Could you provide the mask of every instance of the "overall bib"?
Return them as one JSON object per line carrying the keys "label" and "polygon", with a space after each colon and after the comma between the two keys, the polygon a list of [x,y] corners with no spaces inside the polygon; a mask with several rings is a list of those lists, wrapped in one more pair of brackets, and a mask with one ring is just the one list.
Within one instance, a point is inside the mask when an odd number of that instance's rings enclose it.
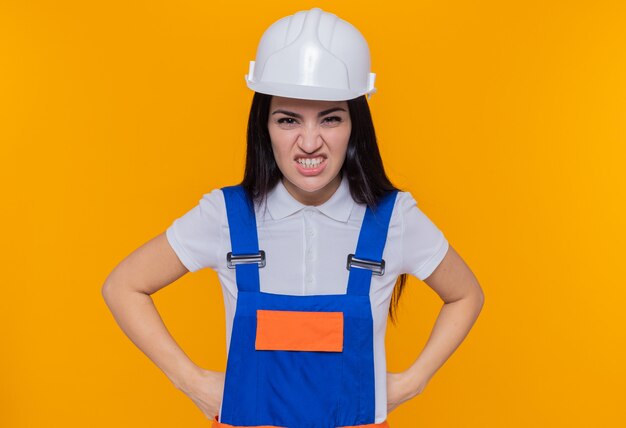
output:
{"label": "overall bib", "polygon": [[229,267],[235,269],[238,295],[230,342],[221,412],[213,423],[213,428],[250,427],[322,428],[352,427],[366,428],[388,428],[387,421],[375,425],[375,385],[373,351],[373,322],[369,294],[372,274],[384,274],[383,250],[397,191],[391,192],[383,198],[374,212],[367,208],[360,231],[355,253],[348,256],[349,277],[346,295],[288,295],[260,292],[259,268],[265,266],[265,254],[259,248],[253,204],[241,186],[222,187],[225,198],[232,250],[227,257]]}

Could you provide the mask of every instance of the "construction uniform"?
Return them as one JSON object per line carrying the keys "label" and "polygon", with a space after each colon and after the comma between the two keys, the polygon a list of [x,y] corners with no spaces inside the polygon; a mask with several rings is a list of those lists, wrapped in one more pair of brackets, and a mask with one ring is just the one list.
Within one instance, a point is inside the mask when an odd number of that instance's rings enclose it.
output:
{"label": "construction uniform", "polygon": [[[391,192],[374,211],[351,200],[347,181],[344,177],[337,191],[325,204],[310,208],[292,199],[280,182],[268,195],[269,219],[262,207],[252,207],[239,186],[227,187],[205,196],[200,204],[169,227],[166,233],[173,248],[191,272],[207,266],[218,270],[227,309],[227,346],[228,356],[223,401],[215,427],[264,426],[297,428],[386,427],[386,371],[384,337],[389,300],[397,275],[407,272],[424,280],[440,262],[449,247],[445,237],[419,210],[408,192]],[[367,263],[383,261],[386,265],[381,276],[379,265]],[[347,270],[347,254],[353,254],[352,266]],[[259,254],[265,250],[263,267]],[[324,230],[315,229],[323,223]]]}

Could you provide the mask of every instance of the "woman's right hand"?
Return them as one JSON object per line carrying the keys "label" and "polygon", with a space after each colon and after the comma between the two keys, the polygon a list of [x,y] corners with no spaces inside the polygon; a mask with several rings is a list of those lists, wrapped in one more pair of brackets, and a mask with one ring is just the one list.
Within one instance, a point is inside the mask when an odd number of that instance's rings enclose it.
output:
{"label": "woman's right hand", "polygon": [[200,409],[209,420],[213,421],[219,412],[222,400],[224,386],[225,372],[212,371],[200,368],[197,373],[193,378],[188,379],[185,385],[180,388]]}

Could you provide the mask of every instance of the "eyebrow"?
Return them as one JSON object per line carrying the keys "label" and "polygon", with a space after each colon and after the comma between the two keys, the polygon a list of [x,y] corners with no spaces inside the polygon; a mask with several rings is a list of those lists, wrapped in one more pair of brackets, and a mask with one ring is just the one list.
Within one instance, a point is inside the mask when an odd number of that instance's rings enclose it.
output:
{"label": "eyebrow", "polygon": [[[303,118],[301,114],[280,109],[273,111],[272,115],[280,113],[293,117],[301,119]],[[343,108],[339,107],[335,107],[319,112],[317,117],[321,117],[333,112],[338,111],[347,111]]]}

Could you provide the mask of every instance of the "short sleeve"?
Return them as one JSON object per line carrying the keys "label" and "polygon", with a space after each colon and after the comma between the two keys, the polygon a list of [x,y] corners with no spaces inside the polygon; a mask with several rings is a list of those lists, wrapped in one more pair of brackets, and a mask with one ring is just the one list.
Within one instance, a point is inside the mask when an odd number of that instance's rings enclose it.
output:
{"label": "short sleeve", "polygon": [[400,208],[402,215],[403,226],[402,241],[402,250],[403,257],[402,272],[410,274],[422,280],[426,279],[442,261],[449,247],[447,239],[434,223],[418,208],[415,200],[409,192],[402,192],[402,197],[400,201]]}
{"label": "short sleeve", "polygon": [[174,220],[172,224],[166,229],[166,238],[182,263],[191,273],[206,267],[216,269],[218,265],[219,251],[221,243],[220,227],[225,217],[225,203],[221,189],[217,189],[202,196],[198,204],[182,216]]}

